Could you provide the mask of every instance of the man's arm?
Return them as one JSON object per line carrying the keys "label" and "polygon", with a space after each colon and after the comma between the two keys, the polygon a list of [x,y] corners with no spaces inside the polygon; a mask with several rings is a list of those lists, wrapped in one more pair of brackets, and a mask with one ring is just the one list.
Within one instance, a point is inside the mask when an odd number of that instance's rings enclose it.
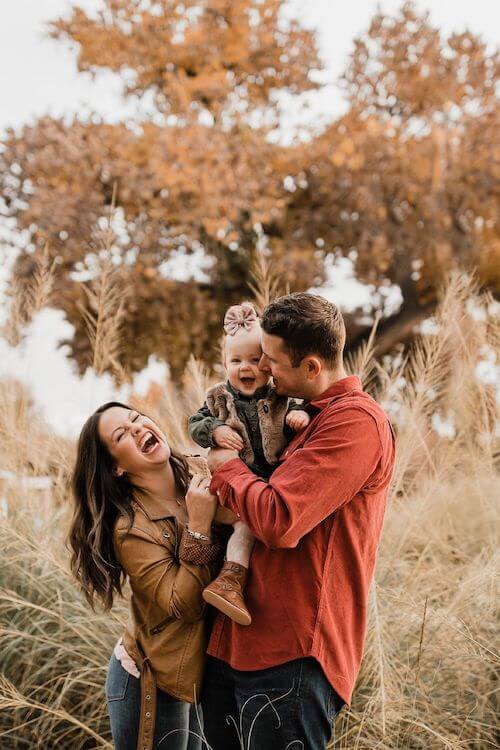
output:
{"label": "man's arm", "polygon": [[378,466],[382,453],[381,443],[376,422],[368,413],[355,407],[348,407],[324,418],[306,442],[278,467],[267,482],[253,474],[240,459],[234,458],[219,467],[213,475],[210,490],[217,493],[222,504],[239,514],[241,518],[265,545],[272,548],[294,548],[301,538],[338,508],[353,498],[367,482]]}

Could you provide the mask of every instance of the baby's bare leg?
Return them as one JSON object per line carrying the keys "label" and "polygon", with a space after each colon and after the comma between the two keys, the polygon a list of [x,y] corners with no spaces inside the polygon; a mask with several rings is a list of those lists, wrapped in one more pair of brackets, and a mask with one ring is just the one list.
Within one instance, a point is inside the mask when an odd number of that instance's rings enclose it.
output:
{"label": "baby's bare leg", "polygon": [[252,618],[245,602],[244,592],[247,579],[250,557],[255,538],[249,528],[240,520],[234,524],[234,531],[228,542],[226,553],[226,560],[219,575],[203,590],[203,599],[217,609],[240,625],[247,626],[251,624]]}
{"label": "baby's bare leg", "polygon": [[254,545],[255,538],[248,526],[241,521],[234,523],[234,531],[228,542],[226,554],[226,559],[230,562],[235,562],[247,568],[249,567],[250,556]]}

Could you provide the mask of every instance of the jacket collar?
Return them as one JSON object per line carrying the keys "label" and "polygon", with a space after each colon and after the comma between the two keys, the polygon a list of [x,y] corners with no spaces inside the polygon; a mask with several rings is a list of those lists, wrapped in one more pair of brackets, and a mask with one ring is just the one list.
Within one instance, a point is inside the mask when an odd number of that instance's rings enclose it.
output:
{"label": "jacket collar", "polygon": [[[173,518],[177,520],[179,518],[177,514],[168,509],[165,502],[153,497],[145,491],[134,487],[133,494],[133,499],[151,521],[155,521],[168,518]],[[184,457],[187,461],[190,476],[196,473],[211,477],[208,470],[205,457],[200,454],[188,454],[184,453]]]}
{"label": "jacket collar", "polygon": [[170,518],[175,518],[175,513],[168,509],[164,503],[141,490],[135,488],[133,494],[133,499],[142,510],[149,520],[154,521]]}
{"label": "jacket collar", "polygon": [[355,375],[350,375],[335,382],[325,391],[313,400],[307,402],[308,406],[321,410],[328,406],[331,402],[333,400],[343,396],[355,390],[359,390],[362,391],[362,385],[359,377]]}

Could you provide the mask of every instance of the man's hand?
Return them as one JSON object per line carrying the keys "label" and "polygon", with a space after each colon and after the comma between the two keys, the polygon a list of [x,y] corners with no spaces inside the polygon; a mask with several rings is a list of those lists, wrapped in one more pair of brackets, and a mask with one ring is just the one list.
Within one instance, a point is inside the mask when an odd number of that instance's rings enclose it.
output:
{"label": "man's hand", "polygon": [[212,437],[213,441],[219,446],[231,450],[240,451],[243,447],[243,440],[237,432],[227,425],[222,425],[213,430]]}
{"label": "man's hand", "polygon": [[238,452],[234,450],[230,450],[222,448],[216,448],[209,451],[207,458],[208,468],[212,474],[225,463],[235,458],[238,458]]}
{"label": "man's hand", "polygon": [[293,410],[288,413],[286,417],[286,424],[292,429],[297,432],[301,430],[307,426],[311,420],[310,416],[306,411],[298,410]]}

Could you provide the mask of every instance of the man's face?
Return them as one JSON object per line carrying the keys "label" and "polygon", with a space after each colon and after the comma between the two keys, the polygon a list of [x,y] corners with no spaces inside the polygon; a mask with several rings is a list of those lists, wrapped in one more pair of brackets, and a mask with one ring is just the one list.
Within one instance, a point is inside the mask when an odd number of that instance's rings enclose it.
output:
{"label": "man's face", "polygon": [[288,354],[283,345],[283,341],[280,337],[268,334],[262,330],[262,350],[263,354],[259,363],[259,368],[265,372],[270,372],[272,375],[276,392],[280,395],[286,395],[301,398],[306,398],[306,389],[308,381],[304,370],[301,366],[293,367]]}

